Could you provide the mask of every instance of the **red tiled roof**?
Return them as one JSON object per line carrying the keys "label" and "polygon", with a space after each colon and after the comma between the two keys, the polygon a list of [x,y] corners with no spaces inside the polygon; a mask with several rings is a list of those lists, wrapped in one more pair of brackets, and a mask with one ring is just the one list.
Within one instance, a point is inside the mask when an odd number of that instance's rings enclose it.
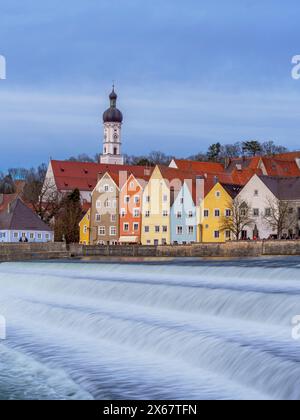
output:
{"label": "red tiled roof", "polygon": [[92,191],[95,187],[99,178],[99,175],[104,175],[107,171],[111,174],[118,174],[121,172],[133,173],[137,178],[144,178],[149,172],[154,170],[151,168],[141,166],[119,165],[111,165],[92,163],[61,161],[52,160],[51,164],[55,180],[58,190],[63,191],[70,191],[77,188],[81,191]]}
{"label": "red tiled roof", "polygon": [[297,152],[291,152],[275,155],[274,158],[279,159],[287,160],[292,161],[296,159],[296,158],[300,158],[300,151],[295,151]]}
{"label": "red tiled roof", "polygon": [[189,172],[189,171],[196,172],[208,173],[223,172],[224,170],[224,165],[220,163],[210,162],[202,162],[176,159],[174,160],[178,168],[178,169]]}
{"label": "red tiled roof", "polygon": [[267,172],[268,176],[291,177],[300,176],[300,170],[295,160],[287,161],[289,160],[283,160],[272,158],[262,158],[265,167]]}

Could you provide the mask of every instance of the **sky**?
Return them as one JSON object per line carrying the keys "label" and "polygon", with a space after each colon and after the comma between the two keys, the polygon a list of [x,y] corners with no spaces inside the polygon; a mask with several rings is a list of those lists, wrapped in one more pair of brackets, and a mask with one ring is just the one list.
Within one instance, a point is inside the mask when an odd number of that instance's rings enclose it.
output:
{"label": "sky", "polygon": [[300,53],[299,22],[300,4],[298,0],[140,0],[0,0],[0,55],[5,56],[7,79],[0,81],[0,131],[1,151],[0,170],[18,166],[29,167],[52,159],[64,159],[84,152],[92,156],[102,151],[102,114],[108,106],[108,96],[114,79],[119,97],[118,106],[124,114],[123,135],[123,153],[141,155],[157,150],[180,157],[184,157],[203,151],[213,142],[231,143],[253,139],[261,141],[273,140],[292,149],[300,149],[300,81],[292,78],[292,57]]}

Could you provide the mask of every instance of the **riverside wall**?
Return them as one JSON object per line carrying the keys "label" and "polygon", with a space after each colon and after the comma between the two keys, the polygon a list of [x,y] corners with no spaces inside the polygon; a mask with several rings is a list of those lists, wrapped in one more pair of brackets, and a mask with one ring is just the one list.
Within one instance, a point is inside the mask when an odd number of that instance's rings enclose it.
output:
{"label": "riverside wall", "polygon": [[156,247],[150,246],[86,246],[77,244],[67,245],[63,243],[54,243],[40,244],[34,243],[0,244],[0,262],[62,259],[88,257],[127,257],[146,258],[153,257],[158,258],[205,257],[228,258],[243,258],[248,257],[300,255],[300,241],[258,241],[256,242],[230,242],[218,244],[198,244],[182,246],[160,246]]}

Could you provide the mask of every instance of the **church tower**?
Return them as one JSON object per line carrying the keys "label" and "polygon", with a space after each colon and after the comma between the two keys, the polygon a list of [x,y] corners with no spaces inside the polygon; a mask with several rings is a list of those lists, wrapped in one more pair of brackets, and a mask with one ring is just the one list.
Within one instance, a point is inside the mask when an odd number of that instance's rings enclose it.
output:
{"label": "church tower", "polygon": [[110,102],[110,108],[105,111],[103,115],[104,131],[103,149],[103,153],[100,158],[100,164],[107,164],[124,165],[124,158],[121,153],[121,129],[123,120],[123,116],[120,110],[117,109],[117,94],[116,94],[113,85],[113,90],[109,96]]}

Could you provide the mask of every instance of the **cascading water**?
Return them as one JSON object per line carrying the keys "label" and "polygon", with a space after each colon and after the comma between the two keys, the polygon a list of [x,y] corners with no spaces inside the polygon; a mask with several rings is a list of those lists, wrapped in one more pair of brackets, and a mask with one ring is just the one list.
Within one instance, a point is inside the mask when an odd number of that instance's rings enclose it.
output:
{"label": "cascading water", "polygon": [[300,313],[300,259],[274,260],[244,263],[184,262],[165,264],[51,263],[14,263],[0,264],[0,315],[5,317],[7,325],[7,339],[0,341],[0,398],[61,399],[300,399],[300,342],[292,338],[292,319]]}

